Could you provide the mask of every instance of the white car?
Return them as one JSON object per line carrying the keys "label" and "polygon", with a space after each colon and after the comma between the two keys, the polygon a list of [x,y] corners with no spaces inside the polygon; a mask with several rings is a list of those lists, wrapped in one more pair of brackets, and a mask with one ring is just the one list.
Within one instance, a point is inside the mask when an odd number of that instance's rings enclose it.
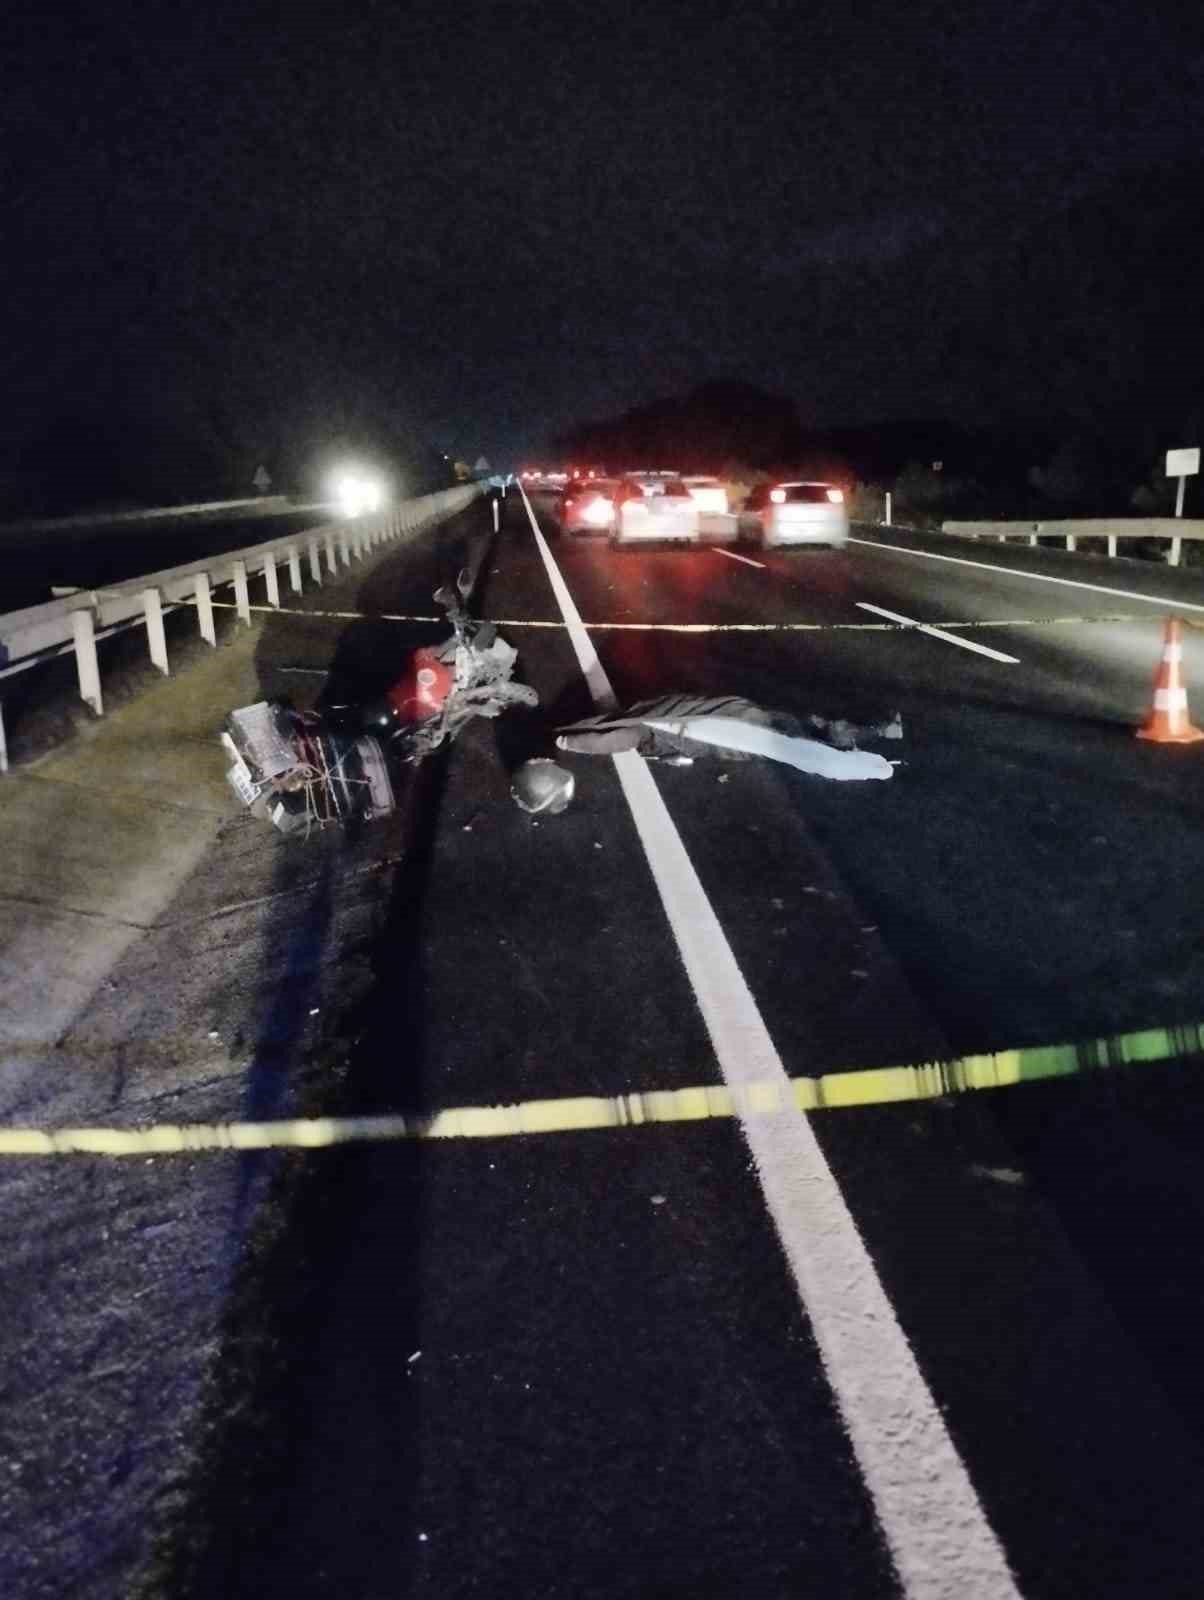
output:
{"label": "white car", "polygon": [[807,543],[818,543],[844,549],[848,539],[848,511],[843,491],[837,486],[826,482],[785,482],[757,487],[753,492],[739,517],[741,537],[767,547]]}
{"label": "white car", "polygon": [[610,538],[613,546],[656,541],[695,542],[700,538],[700,509],[682,479],[675,474],[658,472],[627,473],[619,482],[614,493],[615,521]]}
{"label": "white car", "polygon": [[720,479],[712,476],[686,476],[682,480],[702,511],[726,514],[729,510],[728,495]]}
{"label": "white car", "polygon": [[595,478],[574,480],[565,486],[559,513],[560,529],[563,534],[609,533],[615,524],[614,496],[618,486],[615,480]]}

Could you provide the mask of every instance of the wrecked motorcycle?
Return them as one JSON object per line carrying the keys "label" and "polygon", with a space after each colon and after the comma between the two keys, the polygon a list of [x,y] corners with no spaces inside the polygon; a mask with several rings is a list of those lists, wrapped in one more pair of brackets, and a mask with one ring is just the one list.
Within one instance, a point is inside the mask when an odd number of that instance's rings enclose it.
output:
{"label": "wrecked motorcycle", "polygon": [[300,712],[278,701],[264,701],[230,712],[220,739],[231,761],[226,778],[244,805],[285,833],[378,818],[396,809],[396,786],[405,767],[416,765],[478,717],[494,718],[513,706],[535,707],[539,700],[534,688],[510,681],[518,653],[487,623],[472,618],[465,608],[472,580],[462,572],[455,586],[443,585],[433,597],[445,609],[453,634],[440,645],[413,650],[405,670],[377,702]]}

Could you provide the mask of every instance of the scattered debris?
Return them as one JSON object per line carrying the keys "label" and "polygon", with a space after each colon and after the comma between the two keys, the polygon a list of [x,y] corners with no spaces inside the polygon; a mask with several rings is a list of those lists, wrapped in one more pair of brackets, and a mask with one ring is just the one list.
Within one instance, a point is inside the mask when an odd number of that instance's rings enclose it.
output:
{"label": "scattered debris", "polygon": [[510,793],[520,808],[529,813],[559,814],[565,810],[573,798],[575,785],[574,775],[549,758],[535,758],[525,762],[515,770]]}
{"label": "scattered debris", "polygon": [[320,1007],[314,1007],[309,1010],[309,1016],[314,1016],[318,1015],[320,1011]]}
{"label": "scattered debris", "polygon": [[651,1204],[658,1207],[662,1205],[666,1202],[666,1196],[662,1194],[658,1194],[651,1196]]}
{"label": "scattered debris", "polygon": [[210,1030],[208,1034],[209,1041],[218,1041],[220,1038],[220,1033],[216,1030]]}
{"label": "scattered debris", "polygon": [[558,729],[557,746],[563,750],[591,754],[611,754],[634,749],[647,758],[674,761],[710,756],[739,760],[759,756],[788,764],[806,772],[838,780],[886,779],[893,775],[892,764],[879,755],[856,748],[858,739],[903,737],[901,719],[897,714],[886,724],[864,727],[811,715],[804,723],[790,713],[768,710],[739,697],[703,697],[677,694],[637,703],[624,713],[597,715]]}
{"label": "scattered debris", "polygon": [[407,1358],[407,1365],[413,1365],[422,1355],[422,1350],[416,1350]]}
{"label": "scattered debris", "polygon": [[403,767],[418,763],[476,717],[496,717],[511,706],[537,706],[539,697],[531,687],[510,682],[517,655],[492,624],[475,621],[463,607],[472,585],[465,571],[454,586],[445,584],[434,596],[447,613],[453,632],[442,645],[413,651],[404,671],[378,702],[302,712],[271,700],[231,711],[220,739],[231,759],[226,778],[245,806],[286,833],[382,817],[396,809],[395,787]]}

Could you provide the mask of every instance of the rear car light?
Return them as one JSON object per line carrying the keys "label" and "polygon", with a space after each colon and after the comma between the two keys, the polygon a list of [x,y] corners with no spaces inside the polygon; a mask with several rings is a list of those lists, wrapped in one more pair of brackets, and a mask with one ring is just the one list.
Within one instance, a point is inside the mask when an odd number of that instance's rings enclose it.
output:
{"label": "rear car light", "polygon": [[776,488],[770,491],[770,501],[775,504],[782,504],[786,503],[787,496],[785,489]]}
{"label": "rear car light", "polygon": [[838,504],[843,503],[844,498],[843,491],[837,488],[831,488],[827,490],[827,498],[831,503]]}
{"label": "rear car light", "polygon": [[612,519],[613,511],[613,503],[609,500],[600,496],[593,499],[583,512],[583,518],[593,526],[607,526]]}

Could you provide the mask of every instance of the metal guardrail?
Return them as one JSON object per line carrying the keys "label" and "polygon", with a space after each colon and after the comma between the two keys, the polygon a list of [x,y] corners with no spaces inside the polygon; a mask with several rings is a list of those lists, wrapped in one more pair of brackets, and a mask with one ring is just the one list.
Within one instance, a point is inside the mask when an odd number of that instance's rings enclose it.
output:
{"label": "metal guardrail", "polygon": [[953,536],[993,539],[1000,543],[1018,537],[1025,538],[1029,545],[1036,546],[1041,538],[1063,538],[1065,550],[1076,551],[1079,538],[1106,539],[1108,556],[1118,556],[1118,540],[1159,538],[1171,541],[1170,565],[1180,565],[1183,540],[1195,541],[1204,540],[1204,520],[1167,517],[1081,519],[1027,522],[1015,521],[944,521],[940,531]]}
{"label": "metal guardrail", "polygon": [[[43,604],[0,615],[0,680],[71,651],[75,654],[80,696],[99,717],[104,711],[97,643],[106,637],[144,622],[150,659],[164,676],[170,672],[164,616],[184,605],[195,607],[200,637],[216,647],[212,591],[232,585],[238,620],[251,625],[249,581],[262,574],[269,606],[279,607],[281,571],[286,571],[292,592],[302,593],[304,565],[314,585],[364,557],[385,543],[419,532],[433,522],[464,509],[480,492],[479,485],[462,485],[400,503],[375,516],[326,525],[130,579],[95,590],[80,590]],[[9,770],[2,707],[0,702],[0,774]]]}

